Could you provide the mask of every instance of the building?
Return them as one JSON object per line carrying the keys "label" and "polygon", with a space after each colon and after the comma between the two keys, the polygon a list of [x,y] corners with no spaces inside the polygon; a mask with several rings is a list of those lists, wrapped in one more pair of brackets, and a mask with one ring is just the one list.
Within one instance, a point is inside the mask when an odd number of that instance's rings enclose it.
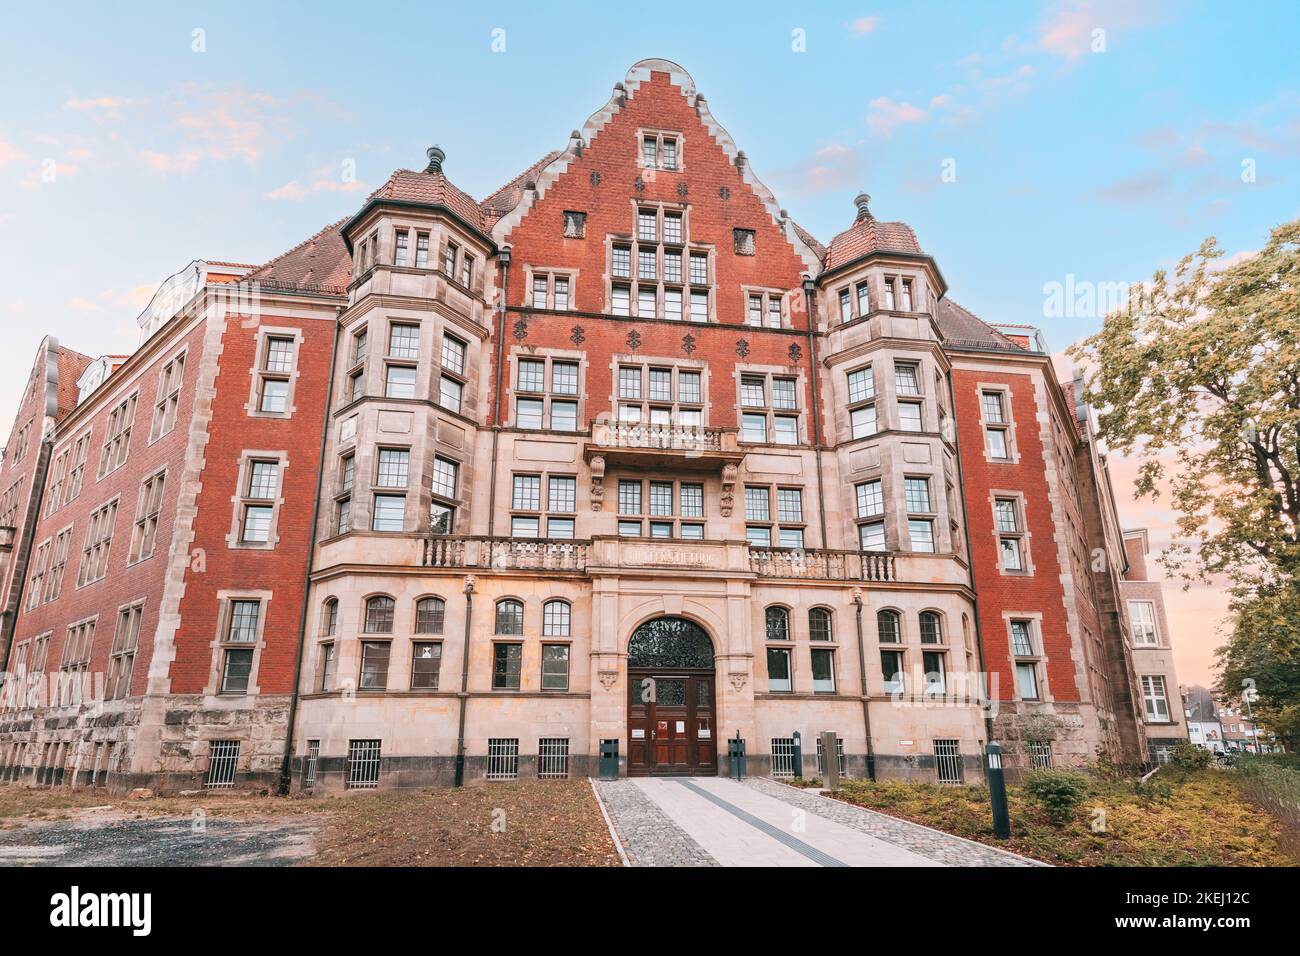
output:
{"label": "building", "polygon": [[[1141,760],[1145,747],[1121,581],[1126,556],[1103,459],[1071,382],[1059,382],[1035,329],[987,324],[953,302],[938,266],[906,223],[878,220],[862,194],[845,228],[823,245],[782,209],[679,65],[643,60],[567,143],[479,202],[452,183],[436,146],[422,171],[398,170],[353,214],[260,268],[198,263],[142,323],[144,343],[51,429],[52,477],[89,428],[92,466],[124,456],[72,506],[49,505],[30,532],[46,590],[61,532],[83,545],[82,584],[18,614],[10,637],[16,674],[107,673],[110,700],[11,701],[0,720],[0,777],[170,784],[268,782],[291,766],[294,786],[319,791],[593,773],[604,741],[612,742],[628,775],[725,772],[726,738],[745,741],[751,773],[817,775],[821,732],[833,731],[845,772],[948,782],[977,779],[989,736],[1007,742],[1011,768]],[[170,440],[123,439],[115,411],[139,389],[138,407],[154,410],[173,383],[166,364],[184,352],[187,366]],[[140,519],[168,552],[154,567],[135,569]],[[120,500],[116,549],[104,510]],[[149,477],[166,471],[165,490],[153,498]]]}
{"label": "building", "polygon": [[1148,572],[1149,538],[1145,529],[1124,530],[1123,536],[1128,562],[1121,586],[1131,627],[1133,665],[1141,694],[1143,723],[1150,757],[1160,763],[1167,762],[1172,746],[1190,739],[1185,710],[1174,695],[1179,685],[1175,670],[1161,583],[1150,579]]}
{"label": "building", "polygon": [[1216,698],[1215,702],[1222,733],[1222,739],[1225,751],[1236,753],[1255,753],[1270,752],[1269,744],[1263,737],[1247,706],[1242,701],[1220,698]]}
{"label": "building", "polygon": [[1183,689],[1183,699],[1190,743],[1221,754],[1226,750],[1223,727],[1220,721],[1218,707],[1210,690],[1197,685]]}

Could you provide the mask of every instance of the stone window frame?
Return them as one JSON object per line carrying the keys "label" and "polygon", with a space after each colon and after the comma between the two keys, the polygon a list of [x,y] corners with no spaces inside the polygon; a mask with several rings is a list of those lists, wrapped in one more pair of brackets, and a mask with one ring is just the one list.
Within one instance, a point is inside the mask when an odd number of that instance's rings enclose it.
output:
{"label": "stone window frame", "polygon": [[[300,328],[262,325],[257,328],[253,365],[249,368],[250,386],[249,399],[245,406],[246,415],[253,418],[280,420],[292,419],[297,410],[295,403],[297,382],[301,373],[302,348],[305,337],[304,331]],[[290,339],[293,344],[292,368],[287,372],[275,371],[267,368],[270,352],[271,339]],[[286,382],[285,411],[281,412],[260,410],[265,382],[270,380]]]}
{"label": "stone window frame", "polygon": [[[632,421],[623,417],[623,407],[638,406],[641,423],[650,423],[652,411],[669,408],[669,424],[678,426],[682,411],[699,412],[700,425],[687,427],[706,428],[712,403],[710,399],[709,365],[706,360],[616,354],[611,356],[609,365],[610,371],[611,393],[609,399],[615,422]],[[670,371],[670,395],[667,400],[651,398],[650,370],[665,370]],[[640,369],[640,397],[623,397],[621,388],[622,368],[634,368]],[[699,402],[681,401],[681,372],[695,373],[699,376],[700,389]]]}
{"label": "stone window frame", "polygon": [[[274,593],[270,590],[246,589],[219,589],[216,595],[218,609],[215,633],[210,643],[211,655],[208,681],[202,692],[206,698],[219,696],[228,698],[253,697],[260,695],[258,680],[261,654],[266,645],[265,630]],[[230,650],[243,650],[252,649],[252,653],[247,690],[242,694],[226,693],[221,690],[225,669],[226,652]],[[238,601],[256,601],[259,605],[257,629],[254,641],[230,641],[228,636],[233,610],[233,604]]]}
{"label": "stone window frame", "polygon": [[[570,312],[576,310],[574,305],[577,279],[580,273],[579,269],[568,267],[559,267],[525,264],[521,307],[536,310]],[[566,279],[568,284],[567,304],[563,306],[556,305],[556,278]],[[536,305],[536,290],[534,286],[534,279],[545,277],[546,287],[545,302],[541,305]]]}
{"label": "stone window frame", "polygon": [[[787,290],[771,287],[742,284],[740,288],[742,304],[743,324],[748,328],[777,329],[788,329],[792,327]],[[759,298],[761,310],[760,325],[754,325],[750,320],[750,306],[752,298]],[[774,302],[777,306],[779,324],[774,326],[768,323],[771,313],[771,307]]]}
{"label": "stone window frame", "polygon": [[74,527],[73,523],[69,523],[54,534],[50,562],[46,575],[45,590],[42,603],[53,603],[62,596],[63,582],[70,553]]}
{"label": "stone window frame", "polygon": [[[514,520],[518,517],[534,519],[538,522],[537,535],[531,537],[521,536],[517,540],[551,540],[550,523],[552,519],[566,520],[573,523],[573,535],[555,540],[572,540],[576,538],[578,503],[578,473],[565,471],[561,469],[555,472],[548,469],[534,470],[522,469],[511,472],[509,513],[510,519],[510,537],[515,539]],[[517,507],[515,499],[515,483],[517,478],[538,478],[538,509]],[[552,479],[567,479],[573,481],[574,491],[573,508],[569,510],[551,509],[551,485]]]}
{"label": "stone window frame", "polygon": [[[113,638],[110,647],[109,666],[105,681],[105,698],[111,701],[129,697],[139,645],[139,638],[142,631],[146,600],[141,598],[121,605],[117,609]],[[130,658],[130,665],[124,668],[123,661]],[[117,693],[125,680],[124,693]],[[128,630],[123,632],[124,621]]]}
{"label": "stone window frame", "polygon": [[140,391],[137,386],[132,392],[119,400],[114,399],[105,421],[104,440],[101,445],[101,455],[96,480],[100,481],[124,466],[129,458],[130,448],[139,403]]}
{"label": "stone window frame", "polygon": [[[803,542],[809,526],[807,505],[804,485],[785,482],[753,482],[747,481],[743,484],[741,502],[747,541],[750,527],[765,528],[769,533],[769,545],[751,545],[751,547],[766,547],[778,550],[803,550],[805,546]],[[780,491],[798,491],[800,504],[800,518],[797,522],[780,518]],[[749,493],[751,489],[764,491],[766,497],[767,517],[751,519],[749,515]],[[801,544],[787,546],[781,542],[781,533],[788,529],[800,532]]]}
{"label": "stone window frame", "polygon": [[[112,555],[112,545],[121,498],[120,492],[92,510],[89,516],[81,561],[79,567],[77,589],[88,587],[104,579],[107,575]],[[92,560],[98,560],[102,549],[103,559],[103,572],[92,578],[85,575],[93,552],[97,556]],[[97,530],[96,517],[105,513],[110,513],[106,532],[92,541],[91,534]]]}
{"label": "stone window frame", "polygon": [[[1132,648],[1149,649],[1156,649],[1164,647],[1160,628],[1156,601],[1149,598],[1128,598],[1125,603],[1133,636],[1131,643]],[[1145,605],[1150,608],[1151,614],[1150,624],[1153,640],[1149,642],[1138,642],[1137,637],[1136,619],[1132,613],[1133,605]]]}
{"label": "stone window frame", "polygon": [[[991,532],[997,560],[997,566],[1000,575],[1012,577],[1032,577],[1035,572],[1032,544],[1032,534],[1029,529],[1027,519],[1027,500],[1024,491],[1007,489],[991,488],[988,494],[988,498],[992,520]],[[1014,532],[1002,531],[999,526],[997,505],[999,501],[1013,501],[1018,530]],[[1006,568],[1003,563],[1001,543],[1004,538],[1013,539],[1019,544],[1022,567],[1018,570]]]}
{"label": "stone window frame", "polygon": [[[652,182],[658,172],[682,173],[686,171],[685,158],[685,133],[680,130],[657,127],[638,127],[636,131],[636,140],[637,170],[646,170],[649,174],[642,177]],[[664,139],[669,139],[675,141],[675,165],[671,166],[664,165]],[[651,137],[655,138],[655,162],[651,164],[646,162],[645,141]]]}
{"label": "stone window frame", "polygon": [[[979,407],[982,453],[986,463],[1002,465],[1019,465],[1021,458],[1016,438],[1017,424],[1012,409],[1013,387],[1004,383],[976,382]],[[997,393],[1001,395],[1002,412],[1004,421],[998,423],[987,421],[983,398],[986,393]],[[1008,454],[1007,458],[997,458],[990,455],[987,434],[991,427],[1003,433]]]}
{"label": "stone window frame", "polygon": [[[1044,613],[1036,611],[1002,610],[1002,615],[1007,643],[1007,652],[1011,665],[1011,677],[1016,701],[1032,699],[1020,697],[1019,685],[1016,676],[1016,668],[1018,664],[1030,664],[1034,666],[1036,688],[1039,696],[1033,699],[1037,702],[1052,702],[1047,675],[1047,666],[1049,659],[1045,648],[1042,622]],[[1016,653],[1012,633],[1012,621],[1029,622],[1030,646],[1032,653],[1027,655]]]}
{"label": "stone window frame", "polygon": [[[151,558],[157,551],[158,543],[157,537],[161,524],[161,517],[166,501],[166,485],[169,469],[166,465],[146,475],[140,483],[137,501],[137,509],[133,519],[131,540],[128,549],[127,568],[131,567]],[[150,488],[156,482],[162,483],[156,493],[158,500],[156,510],[152,510]],[[148,553],[142,553],[143,543],[149,532],[151,521],[153,537],[152,544]]]}
{"label": "stone window frame", "polygon": [[[232,550],[274,550],[279,542],[279,521],[285,500],[286,473],[290,465],[289,453],[283,450],[244,449],[238,461],[237,480],[234,492],[231,496],[232,513],[229,533],[226,538],[227,547]],[[252,498],[249,494],[254,462],[265,463],[276,462],[278,473],[277,496],[273,499]],[[247,506],[265,506],[268,501],[272,509],[267,542],[243,541],[244,513]]]}
{"label": "stone window frame", "polygon": [[[738,439],[742,444],[769,445],[787,448],[803,447],[809,443],[808,410],[803,403],[806,373],[801,369],[791,373],[789,366],[761,365],[742,365],[736,364],[733,373],[735,384],[735,405],[739,427]],[[792,379],[794,384],[795,409],[777,408],[774,403],[773,381],[777,379]],[[764,381],[764,406],[746,405],[743,400],[743,382],[748,377],[762,377]],[[745,416],[762,414],[765,418],[765,441],[757,442],[746,438],[743,421]],[[792,443],[775,441],[776,436],[775,421],[778,417],[785,418],[794,417],[796,422],[796,441]]]}
{"label": "stone window frame", "polygon": [[[1142,714],[1144,723],[1150,725],[1168,725],[1177,723],[1170,696],[1168,677],[1163,673],[1157,674],[1139,674],[1139,689],[1142,702]],[[1147,705],[1148,699],[1154,700],[1154,697],[1148,698],[1146,684],[1147,680],[1160,682],[1161,696],[1165,704],[1166,716],[1163,720],[1150,714]],[[1235,723],[1232,727],[1232,732],[1237,732]]]}
{"label": "stone window frame", "polygon": [[[515,346],[506,358],[508,375],[507,398],[509,402],[507,420],[511,428],[531,433],[554,432],[564,435],[578,435],[585,430],[583,426],[587,419],[587,359],[585,351],[557,349],[539,349],[534,352]],[[539,360],[545,362],[543,392],[519,391],[519,364],[521,360]],[[554,391],[554,366],[557,362],[563,364],[576,364],[578,376],[575,394]],[[552,405],[556,400],[576,404],[575,429],[557,431],[553,428]],[[518,403],[520,399],[542,401],[542,426],[538,428],[525,428],[519,424]]]}
{"label": "stone window frame", "polygon": [[[688,478],[664,476],[653,477],[629,473],[618,476],[614,483],[615,492],[616,530],[620,537],[640,537],[654,540],[695,541],[707,539],[707,525],[709,514],[707,506],[707,485],[703,476]],[[672,515],[654,515],[650,511],[651,485],[658,482],[672,485]],[[689,516],[681,514],[682,485],[701,486],[701,516]],[[625,482],[639,484],[639,513],[626,512],[622,510],[621,485]],[[647,528],[654,524],[671,525],[672,534],[668,537],[646,534]],[[681,530],[683,525],[700,528],[700,537],[684,537]],[[640,533],[636,535],[623,534],[623,526],[636,523]]]}
{"label": "stone window frame", "polygon": [[188,345],[179,350],[166,361],[159,373],[159,383],[153,406],[153,416],[148,444],[152,445],[169,435],[174,429],[178,420],[180,396],[184,383],[184,374],[188,356]]}
{"label": "stone window frame", "polygon": [[[686,202],[644,201],[629,199],[632,214],[631,228],[627,234],[607,235],[605,245],[605,314],[612,316],[678,323],[703,325],[717,323],[717,286],[715,249],[712,245],[691,241],[689,206]],[[656,277],[652,280],[639,278],[642,244],[653,246]],[[666,214],[680,215],[682,222],[681,242],[665,242],[664,218]],[[654,209],[656,237],[653,242],[640,239],[639,221],[642,213]],[[681,319],[669,319],[665,304],[665,293],[669,289],[681,291]],[[665,279],[664,259],[666,252],[674,252],[681,257],[681,274],[678,280]],[[654,315],[642,315],[639,306],[643,284],[653,285],[655,298]],[[704,284],[693,281],[691,267],[692,255],[706,257],[706,275]],[[701,291],[707,294],[707,315],[702,319],[693,318],[692,295]],[[627,275],[615,275],[614,248],[628,250],[629,266]],[[627,290],[628,300],[627,316],[622,316],[614,309],[614,288]]]}
{"label": "stone window frame", "polygon": [[[921,307],[920,294],[921,285],[916,275],[904,273],[886,273],[881,275],[879,299],[882,311],[912,315],[924,311]],[[911,309],[901,308],[901,297],[900,292],[904,287],[907,291]]]}

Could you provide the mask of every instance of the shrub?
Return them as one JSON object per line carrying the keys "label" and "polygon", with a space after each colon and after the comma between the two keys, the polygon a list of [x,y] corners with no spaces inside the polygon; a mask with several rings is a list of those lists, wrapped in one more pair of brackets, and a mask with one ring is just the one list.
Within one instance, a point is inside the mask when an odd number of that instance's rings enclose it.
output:
{"label": "shrub", "polygon": [[1059,770],[1034,770],[1027,775],[1023,788],[1025,792],[1042,806],[1054,824],[1061,825],[1068,821],[1086,795],[1085,779],[1077,773]]}
{"label": "shrub", "polygon": [[1279,844],[1293,859],[1300,860],[1300,772],[1288,767],[1289,762],[1265,756],[1242,755],[1232,773],[1246,797],[1257,806],[1267,811],[1282,824]]}
{"label": "shrub", "polygon": [[1175,768],[1186,773],[1204,769],[1210,765],[1213,756],[1209,750],[1192,744],[1188,742],[1180,742],[1170,749],[1170,764]]}

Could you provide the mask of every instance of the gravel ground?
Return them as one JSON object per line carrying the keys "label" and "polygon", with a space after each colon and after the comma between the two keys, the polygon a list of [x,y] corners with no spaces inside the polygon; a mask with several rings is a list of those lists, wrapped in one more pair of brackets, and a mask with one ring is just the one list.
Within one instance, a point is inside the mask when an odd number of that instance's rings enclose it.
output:
{"label": "gravel ground", "polygon": [[680,828],[630,780],[623,779],[616,781],[596,781],[599,793],[631,864],[635,866],[709,867],[718,866],[717,862]]}
{"label": "gravel ground", "polygon": [[1040,862],[1005,852],[887,815],[823,796],[813,791],[799,789],[764,778],[750,777],[744,783],[759,791],[825,818],[950,866],[992,866],[1001,867],[1044,866]]}
{"label": "gravel ground", "polygon": [[34,823],[0,831],[0,866],[225,866],[229,865],[290,866],[310,857],[314,851],[314,837],[319,825],[297,818],[240,820],[227,818],[135,817],[115,811],[85,810],[70,819]]}

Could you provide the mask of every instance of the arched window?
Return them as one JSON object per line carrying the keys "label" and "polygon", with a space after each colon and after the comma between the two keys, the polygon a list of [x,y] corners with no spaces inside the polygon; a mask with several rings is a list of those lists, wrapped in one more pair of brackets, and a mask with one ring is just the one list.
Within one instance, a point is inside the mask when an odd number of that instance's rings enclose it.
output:
{"label": "arched window", "polygon": [[545,603],[543,610],[543,636],[561,636],[566,637],[570,635],[571,613],[571,607],[568,602],[561,600],[552,600]]}
{"label": "arched window", "polygon": [[322,619],[321,632],[323,636],[333,636],[337,633],[338,617],[338,611],[339,607],[337,599],[331,598],[325,602],[322,613]]}
{"label": "arched window", "polygon": [[877,614],[878,624],[878,639],[880,643],[900,643],[901,637],[900,616],[895,610],[882,610]]}
{"label": "arched window", "polygon": [[766,639],[770,641],[789,640],[790,636],[789,619],[788,611],[784,607],[774,606],[767,608],[765,613],[766,627]]}
{"label": "arched window", "polygon": [[712,643],[705,630],[692,621],[681,618],[667,617],[646,622],[638,627],[630,639],[628,647],[628,667],[639,668],[713,668],[714,657]]}
{"label": "arched window", "polygon": [[418,601],[416,607],[416,625],[415,630],[417,634],[442,634],[444,629],[446,605],[444,600],[438,597],[427,597]]}
{"label": "arched window", "polygon": [[824,608],[814,608],[809,611],[808,618],[810,639],[816,641],[829,641],[833,640],[831,615],[830,611]]}
{"label": "arched window", "polygon": [[919,627],[922,644],[939,644],[943,642],[942,625],[940,615],[932,611],[924,611],[919,616]]}
{"label": "arched window", "polygon": [[495,633],[499,635],[523,635],[523,605],[520,601],[512,599],[504,599],[496,603]]}
{"label": "arched window", "polygon": [[385,596],[376,596],[367,600],[365,615],[365,632],[371,634],[389,634],[393,632],[395,602],[393,598]]}

